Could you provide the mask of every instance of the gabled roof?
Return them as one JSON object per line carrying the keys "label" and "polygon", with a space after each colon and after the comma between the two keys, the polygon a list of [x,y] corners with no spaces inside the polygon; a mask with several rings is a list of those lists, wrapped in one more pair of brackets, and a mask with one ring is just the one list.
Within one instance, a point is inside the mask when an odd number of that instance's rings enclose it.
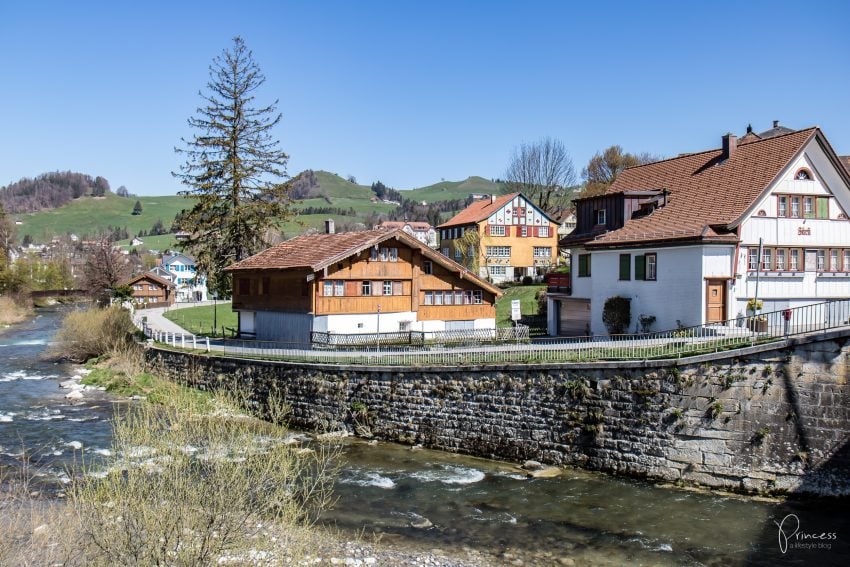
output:
{"label": "gabled roof", "polygon": [[467,279],[498,296],[502,294],[499,288],[481,279],[463,266],[424,245],[401,229],[391,230],[376,229],[367,231],[332,234],[310,234],[299,236],[267,249],[253,256],[227,267],[224,271],[235,272],[246,270],[260,270],[303,269],[316,272],[372,247],[390,240],[399,240],[411,248],[420,250],[423,256],[457,274],[463,279]]}
{"label": "gabled roof", "polygon": [[475,201],[446,222],[437,227],[440,228],[477,223],[488,218],[521,193],[510,193],[512,194],[503,195],[494,199],[486,198]]}
{"label": "gabled roof", "polygon": [[120,285],[125,286],[133,285],[135,283],[143,279],[149,280],[159,284],[164,287],[171,288],[175,287],[174,283],[159,276],[151,272],[144,272],[139,274],[120,284]]}
{"label": "gabled roof", "polygon": [[403,228],[409,225],[411,229],[421,231],[426,231],[432,228],[430,223],[422,221],[383,221],[375,227],[376,229],[380,228],[385,229],[392,229]]}
{"label": "gabled roof", "polygon": [[739,145],[730,158],[724,160],[722,150],[718,149],[696,153],[629,168],[623,171],[608,190],[606,195],[651,189],[663,189],[669,191],[668,203],[644,217],[627,221],[624,227],[597,236],[588,246],[614,246],[627,243],[688,240],[713,241],[736,241],[738,237],[731,232],[743,219],[747,211],[812,139],[818,136],[828,145],[817,126]]}
{"label": "gabled roof", "polygon": [[850,171],[850,156],[840,156],[840,160],[849,173]]}
{"label": "gabled roof", "polygon": [[172,253],[174,254],[164,255],[162,259],[162,264],[164,265],[169,264],[177,260],[183,259],[188,262],[180,261],[184,263],[188,263],[193,264],[195,263],[194,259],[187,255],[182,253]]}
{"label": "gabled roof", "polygon": [[475,201],[458,213],[448,221],[438,226],[437,228],[444,228],[478,223],[488,218],[516,197],[520,196],[537,208],[552,222],[559,224],[553,217],[538,207],[527,197],[521,193],[518,192],[496,197],[495,200],[488,198]]}

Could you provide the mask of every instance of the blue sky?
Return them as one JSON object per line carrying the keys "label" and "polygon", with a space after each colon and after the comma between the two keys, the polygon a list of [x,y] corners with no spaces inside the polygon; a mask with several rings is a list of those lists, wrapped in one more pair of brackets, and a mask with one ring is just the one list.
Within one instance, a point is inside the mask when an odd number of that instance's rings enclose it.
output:
{"label": "blue sky", "polygon": [[261,101],[278,100],[283,119],[276,133],[290,156],[289,174],[311,167],[354,176],[363,184],[378,180],[401,189],[470,176],[501,177],[516,144],[549,136],[563,140],[579,170],[595,152],[616,142],[628,150],[668,156],[719,146],[721,135],[729,130],[742,134],[749,122],[758,131],[769,128],[774,118],[793,128],[820,125],[839,154],[850,154],[850,2],[500,2],[444,1],[254,2],[0,2],[0,109],[0,185],[47,171],[68,169],[102,176],[139,194],[175,193],[181,186],[170,174],[181,162],[172,148],[191,133],[185,122],[198,105],[210,61],[241,34],[269,80],[258,96]]}

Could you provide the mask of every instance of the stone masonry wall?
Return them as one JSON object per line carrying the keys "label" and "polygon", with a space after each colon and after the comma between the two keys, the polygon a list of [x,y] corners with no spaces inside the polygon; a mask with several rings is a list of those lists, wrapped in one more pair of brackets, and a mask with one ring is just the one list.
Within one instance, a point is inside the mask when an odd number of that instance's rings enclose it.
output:
{"label": "stone masonry wall", "polygon": [[528,459],[659,480],[745,492],[784,493],[850,494],[850,373],[848,333],[833,333],[818,341],[790,340],[784,348],[771,350],[755,347],[734,358],[722,355],[697,357],[677,362],[611,363],[462,368],[408,368],[336,366],[249,361],[194,355],[150,348],[146,358],[158,373],[202,388],[245,387],[260,404],[275,391],[290,405],[292,426],[324,431],[346,429],[361,435],[491,458],[521,462]]}

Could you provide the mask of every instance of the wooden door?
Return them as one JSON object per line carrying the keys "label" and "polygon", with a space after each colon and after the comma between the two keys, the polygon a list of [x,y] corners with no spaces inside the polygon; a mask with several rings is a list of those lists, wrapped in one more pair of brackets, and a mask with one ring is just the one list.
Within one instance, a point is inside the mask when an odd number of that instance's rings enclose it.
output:
{"label": "wooden door", "polygon": [[559,299],[560,306],[559,321],[559,327],[558,331],[560,336],[588,336],[590,332],[590,299],[569,298]]}
{"label": "wooden door", "polygon": [[706,324],[725,321],[727,317],[727,285],[726,280],[706,280]]}

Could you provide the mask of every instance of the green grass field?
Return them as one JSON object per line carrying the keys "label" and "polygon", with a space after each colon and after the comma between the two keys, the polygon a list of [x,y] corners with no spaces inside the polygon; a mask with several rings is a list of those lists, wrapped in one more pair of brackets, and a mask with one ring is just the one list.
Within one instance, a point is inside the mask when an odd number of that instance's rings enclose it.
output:
{"label": "green grass field", "polygon": [[[81,197],[62,207],[33,213],[14,215],[15,220],[23,222],[18,228],[19,237],[30,235],[34,241],[43,243],[58,235],[70,234],[95,236],[109,227],[126,227],[131,237],[143,230],[149,231],[158,219],[168,228],[180,210],[192,208],[193,200],[174,195],[129,197],[124,198],[109,194],[103,198]],[[371,202],[373,194],[369,186],[350,183],[339,176],[325,171],[316,171],[316,177],[326,198],[322,197],[305,200],[296,205],[296,209],[311,207],[333,207],[345,210],[354,209],[356,217],[333,215],[299,215],[298,221],[288,221],[280,227],[287,237],[299,234],[310,228],[321,230],[326,219],[332,217],[338,222],[351,221],[364,223],[369,213],[389,213],[396,205]],[[464,199],[473,193],[501,193],[501,185],[480,177],[471,177],[462,181],[445,181],[418,189],[402,190],[404,197],[418,201],[432,202],[444,200]],[[145,242],[144,248],[162,250],[174,247],[173,237],[162,235],[154,237],[142,237]],[[136,199],[142,203],[141,215],[131,215]],[[129,245],[128,239],[119,244]]]}
{"label": "green grass field", "polygon": [[144,243],[136,247],[130,246],[131,239],[122,240],[116,243],[123,248],[129,249],[136,248],[143,251],[156,250],[162,252],[169,250],[176,250],[177,242],[173,234],[163,234],[165,235],[148,236],[142,237]]}
{"label": "green grass field", "polygon": [[496,301],[496,323],[498,327],[508,327],[513,326],[513,322],[511,318],[511,301],[518,299],[521,301],[521,312],[523,316],[538,315],[538,305],[536,297],[537,292],[545,289],[546,285],[530,285],[526,286],[517,286],[506,289],[503,296]]}
{"label": "green grass field", "polygon": [[223,327],[236,328],[238,321],[237,315],[232,309],[231,302],[220,302],[215,306],[209,305],[176,309],[172,308],[164,313],[164,317],[179,325],[192,334],[206,336],[215,336],[212,332],[215,307],[215,317],[219,336]]}

